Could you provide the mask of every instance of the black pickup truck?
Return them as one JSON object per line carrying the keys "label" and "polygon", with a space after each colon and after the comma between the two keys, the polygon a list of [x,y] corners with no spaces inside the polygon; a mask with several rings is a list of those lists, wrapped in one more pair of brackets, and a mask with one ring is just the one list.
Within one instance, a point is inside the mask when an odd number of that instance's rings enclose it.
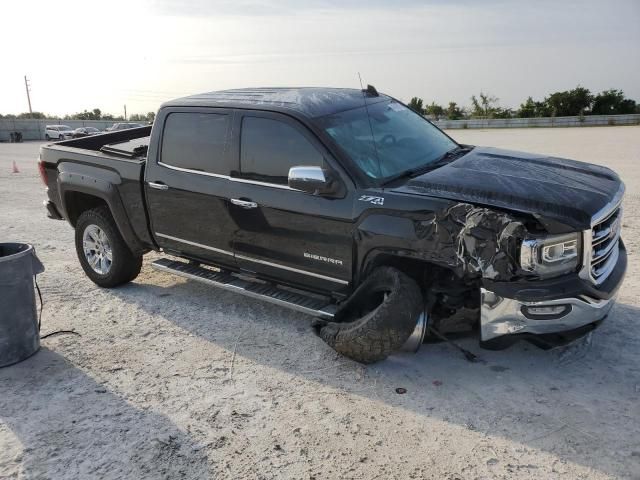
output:
{"label": "black pickup truck", "polygon": [[42,145],[39,166],[50,199],[45,202],[49,218],[65,219],[74,227],[78,258],[88,277],[101,287],[114,287],[134,279],[140,272],[143,255],[152,249],[169,255],[151,263],[154,268],[283,305],[317,317],[313,324],[320,337],[338,351],[361,362],[379,361],[397,349],[420,346],[426,333],[442,338],[446,332],[478,329],[482,347],[502,348],[521,338],[545,347],[565,343],[595,328],[609,313],[626,271],[627,256],[620,234],[624,185],[615,173],[604,167],[547,156],[460,144],[395,99],[369,86],[366,90],[315,88],[232,90],[196,95],[163,103],[152,126]]}

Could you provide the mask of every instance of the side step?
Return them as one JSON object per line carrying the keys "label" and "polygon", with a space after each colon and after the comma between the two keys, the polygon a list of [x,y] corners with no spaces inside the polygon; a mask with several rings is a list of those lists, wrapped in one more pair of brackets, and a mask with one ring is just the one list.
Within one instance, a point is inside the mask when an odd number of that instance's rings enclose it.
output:
{"label": "side step", "polygon": [[208,268],[163,258],[152,262],[151,266],[155,269],[170,273],[251,297],[263,300],[298,311],[303,313],[328,319],[333,319],[337,306],[323,297],[307,295],[288,290],[271,284],[243,279],[228,272],[212,270]]}

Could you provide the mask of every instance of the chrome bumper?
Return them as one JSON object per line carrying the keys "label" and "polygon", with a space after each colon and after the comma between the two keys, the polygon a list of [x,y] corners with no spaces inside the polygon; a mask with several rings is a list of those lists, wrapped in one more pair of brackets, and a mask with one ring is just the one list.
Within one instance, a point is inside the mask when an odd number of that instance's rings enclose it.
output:
{"label": "chrome bumper", "polygon": [[[600,300],[586,296],[582,296],[578,298],[567,298],[537,302],[524,302],[509,298],[499,297],[494,292],[481,288],[481,340],[486,341],[506,335],[525,333],[536,334],[544,334],[555,333],[572,330],[593,323],[602,319],[608,314],[615,302],[615,297],[608,300]],[[527,312],[527,307],[553,307],[566,306],[565,310],[557,315],[536,315]]]}

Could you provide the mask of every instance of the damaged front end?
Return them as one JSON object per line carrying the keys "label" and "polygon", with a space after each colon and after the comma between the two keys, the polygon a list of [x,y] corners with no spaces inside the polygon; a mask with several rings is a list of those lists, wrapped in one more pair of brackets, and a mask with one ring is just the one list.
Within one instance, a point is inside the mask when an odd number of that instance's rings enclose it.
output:
{"label": "damaged front end", "polygon": [[418,239],[414,247],[422,259],[434,265],[434,270],[425,274],[425,289],[427,293],[430,326],[438,332],[448,334],[469,332],[475,328],[481,317],[481,298],[480,293],[484,279],[499,282],[509,282],[517,278],[526,277],[529,273],[522,270],[518,262],[519,246],[527,234],[526,219],[512,214],[465,203],[459,203],[414,222]]}
{"label": "damaged front end", "polygon": [[[423,241],[436,243],[446,255],[442,258],[456,275],[443,285],[441,276],[429,285],[435,326],[441,331],[459,331],[466,320],[468,326],[479,325],[481,346],[495,349],[505,348],[521,338],[544,348],[565,344],[596,328],[611,310],[626,268],[626,252],[620,236],[619,201],[603,214],[592,229],[576,232],[567,231],[561,226],[562,233],[549,233],[536,219],[460,203],[434,216],[430,228],[423,229]],[[607,277],[601,275],[596,283],[586,272],[601,272],[606,270]],[[443,230],[451,235],[451,243],[446,246],[442,236]],[[469,287],[463,296],[460,292],[460,284]],[[455,258],[452,250],[456,245]]]}
{"label": "damaged front end", "polygon": [[433,265],[433,270],[425,273],[425,286],[431,327],[444,334],[468,332],[479,325],[481,345],[488,348],[503,348],[520,339],[527,339],[540,346],[546,347],[565,344],[595,328],[609,313],[614,303],[616,291],[622,280],[626,266],[626,254],[619,236],[619,222],[609,220],[608,231],[611,238],[607,248],[615,251],[617,275],[612,275],[607,289],[597,289],[580,277],[589,253],[583,239],[585,232],[569,232],[566,226],[555,224],[558,233],[550,233],[542,223],[531,215],[519,214],[475,206],[467,203],[459,203],[414,221],[417,239],[413,246],[419,257]]}
{"label": "damaged front end", "polygon": [[[449,203],[438,208],[422,208],[420,203],[413,204],[413,212],[406,209],[376,211],[366,216],[358,227],[358,245],[362,247],[360,288],[338,308],[335,322],[317,324],[321,337],[334,348],[359,361],[377,360],[398,349],[415,351],[422,341],[441,340],[452,334],[467,334],[478,329],[482,348],[501,349],[522,338],[544,348],[566,343],[592,330],[609,314],[626,268],[626,253],[619,237],[619,221],[615,211],[593,230],[575,231],[568,225],[529,213],[511,212],[464,203]],[[413,282],[422,293],[421,305],[391,294],[396,289],[369,282],[385,268],[392,268],[383,279],[399,276],[407,286]],[[597,259],[604,258],[604,247],[615,264],[604,281],[597,285],[584,277],[585,268],[598,273]],[[368,305],[365,301],[376,288],[386,293]],[[397,306],[389,309],[388,302],[396,298]],[[354,345],[360,350],[353,356]]]}

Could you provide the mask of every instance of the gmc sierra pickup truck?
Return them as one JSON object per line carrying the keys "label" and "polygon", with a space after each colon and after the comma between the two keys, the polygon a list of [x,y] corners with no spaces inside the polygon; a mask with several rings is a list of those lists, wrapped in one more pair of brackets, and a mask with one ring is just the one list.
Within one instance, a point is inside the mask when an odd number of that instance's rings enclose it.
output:
{"label": "gmc sierra pickup truck", "polygon": [[318,88],[228,90],[172,100],[160,106],[155,125],[42,145],[39,166],[50,199],[45,202],[49,218],[66,219],[74,229],[78,259],[88,277],[100,287],[114,287],[137,278],[144,254],[152,250],[168,255],[152,262],[154,268],[314,315],[313,325],[320,337],[340,353],[367,364],[384,358],[397,349],[420,346],[427,331],[441,338],[454,323],[478,331],[482,347],[503,348],[522,338],[544,347],[563,344],[595,328],[609,313],[626,271],[627,256],[620,234],[624,186],[617,175],[607,168],[560,158],[460,144],[400,102],[369,87],[365,90]]}

